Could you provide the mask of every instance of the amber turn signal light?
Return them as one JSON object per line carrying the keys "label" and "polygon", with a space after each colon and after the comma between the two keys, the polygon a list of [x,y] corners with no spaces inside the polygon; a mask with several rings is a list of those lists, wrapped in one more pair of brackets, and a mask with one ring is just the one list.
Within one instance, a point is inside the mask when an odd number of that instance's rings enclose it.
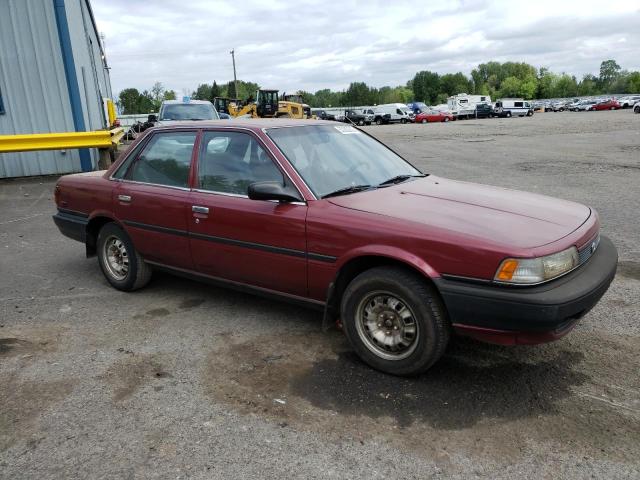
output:
{"label": "amber turn signal light", "polygon": [[501,266],[501,267],[496,276],[496,279],[506,281],[511,280],[518,266],[518,261],[513,259],[509,259],[504,261]]}

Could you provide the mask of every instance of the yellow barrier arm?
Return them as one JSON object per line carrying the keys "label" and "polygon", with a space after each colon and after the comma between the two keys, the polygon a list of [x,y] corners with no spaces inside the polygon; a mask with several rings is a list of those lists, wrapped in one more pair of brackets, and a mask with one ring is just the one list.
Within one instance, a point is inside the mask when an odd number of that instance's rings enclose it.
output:
{"label": "yellow barrier arm", "polygon": [[110,130],[104,130],[88,132],[72,132],[56,133],[9,135],[0,135],[0,153],[46,150],[59,150],[89,148],[93,148],[108,149],[119,143],[124,135],[124,129],[120,127]]}

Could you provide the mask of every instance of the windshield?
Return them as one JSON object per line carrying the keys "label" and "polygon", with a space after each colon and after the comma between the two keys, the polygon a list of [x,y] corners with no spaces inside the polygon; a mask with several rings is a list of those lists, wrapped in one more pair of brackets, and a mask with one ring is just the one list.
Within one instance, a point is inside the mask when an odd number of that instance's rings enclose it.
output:
{"label": "windshield", "polygon": [[305,181],[316,196],[321,197],[341,189],[356,186],[376,186],[397,176],[421,176],[421,172],[412,166],[399,156],[379,142],[354,127],[347,125],[319,125],[268,129],[267,134],[276,144]]}
{"label": "windshield", "polygon": [[212,104],[202,103],[184,103],[182,104],[179,103],[175,104],[163,104],[160,121],[177,120],[213,120],[220,119]]}

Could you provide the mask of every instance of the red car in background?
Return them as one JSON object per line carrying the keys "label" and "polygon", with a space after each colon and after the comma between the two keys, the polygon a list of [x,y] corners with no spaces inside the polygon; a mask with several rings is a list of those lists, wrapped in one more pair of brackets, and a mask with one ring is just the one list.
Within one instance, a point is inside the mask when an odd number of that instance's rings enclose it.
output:
{"label": "red car in background", "polygon": [[590,108],[591,111],[606,110],[614,110],[622,108],[620,104],[615,100],[611,99],[606,101],[597,103]]}
{"label": "red car in background", "polygon": [[416,123],[446,122],[454,120],[454,116],[448,113],[438,111],[434,110],[427,110],[416,115],[415,120]]}

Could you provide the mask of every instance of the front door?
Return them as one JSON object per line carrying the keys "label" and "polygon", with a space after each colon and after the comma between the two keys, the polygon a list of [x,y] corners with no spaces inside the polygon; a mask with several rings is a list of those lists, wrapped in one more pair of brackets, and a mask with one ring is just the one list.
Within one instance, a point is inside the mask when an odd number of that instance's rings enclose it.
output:
{"label": "front door", "polygon": [[307,279],[305,222],[308,208],[304,202],[284,203],[249,199],[246,192],[250,183],[264,181],[291,182],[279,168],[274,160],[253,134],[245,131],[220,130],[204,132],[200,144],[197,166],[197,187],[190,195],[189,237],[195,269],[211,276],[298,296],[307,296]]}
{"label": "front door", "polygon": [[187,235],[190,209],[188,182],[193,150],[197,134],[194,130],[177,132],[155,133],[134,160],[115,192],[114,204],[117,217],[124,225],[136,248],[146,260],[180,268],[191,269],[192,264]]}

